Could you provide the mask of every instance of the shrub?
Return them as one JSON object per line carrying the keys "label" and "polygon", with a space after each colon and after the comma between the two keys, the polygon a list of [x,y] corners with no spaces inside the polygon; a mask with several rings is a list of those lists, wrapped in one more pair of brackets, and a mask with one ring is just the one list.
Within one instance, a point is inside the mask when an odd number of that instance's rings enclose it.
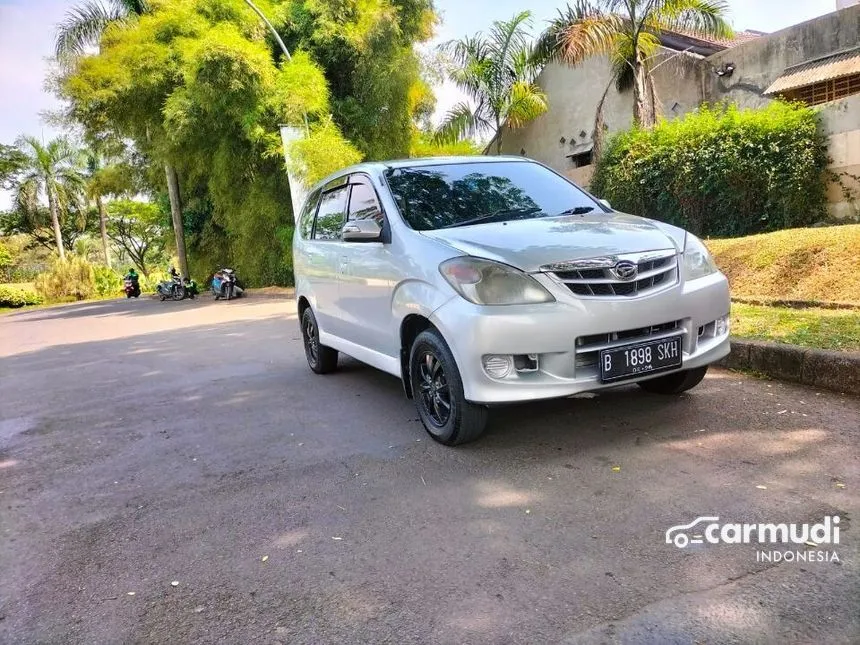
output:
{"label": "shrub", "polygon": [[7,307],[18,308],[26,305],[41,304],[43,299],[35,292],[25,289],[8,285],[0,285],[0,307]]}
{"label": "shrub", "polygon": [[123,290],[123,283],[121,277],[118,273],[104,265],[93,265],[95,295],[99,296],[120,295]]}
{"label": "shrub", "polygon": [[151,271],[148,276],[140,275],[139,278],[139,282],[142,293],[155,293],[159,282],[172,280],[170,276],[166,271]]}
{"label": "shrub", "polygon": [[34,283],[35,288],[46,300],[82,300],[92,297],[96,292],[94,267],[84,259],[74,255],[63,261],[56,259],[49,270],[38,275]]}
{"label": "shrub", "polygon": [[731,237],[808,225],[826,218],[827,152],[816,111],[802,105],[776,101],[761,109],[741,110],[733,105],[704,106],[680,119],[661,122],[651,130],[635,128],[613,137],[599,161],[590,187],[592,192],[611,201],[615,208],[679,225],[701,235]]}

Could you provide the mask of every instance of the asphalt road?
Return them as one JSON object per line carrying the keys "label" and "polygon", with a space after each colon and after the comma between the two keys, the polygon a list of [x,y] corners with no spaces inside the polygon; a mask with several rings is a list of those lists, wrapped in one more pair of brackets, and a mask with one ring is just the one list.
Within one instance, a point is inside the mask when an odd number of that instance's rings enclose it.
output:
{"label": "asphalt road", "polygon": [[[1,643],[525,643],[860,643],[860,523],[860,399],[713,370],[700,388],[678,398],[662,398],[628,386],[607,394],[495,410],[485,439],[462,448],[448,449],[430,441],[396,380],[345,358],[339,373],[316,377],[305,366],[293,304],[280,298],[227,302],[117,301],[62,307],[0,317],[0,636]],[[666,529],[708,514],[730,522],[814,522],[833,514],[841,516],[838,562],[757,563],[755,545],[692,545],[682,550],[664,542]]]}

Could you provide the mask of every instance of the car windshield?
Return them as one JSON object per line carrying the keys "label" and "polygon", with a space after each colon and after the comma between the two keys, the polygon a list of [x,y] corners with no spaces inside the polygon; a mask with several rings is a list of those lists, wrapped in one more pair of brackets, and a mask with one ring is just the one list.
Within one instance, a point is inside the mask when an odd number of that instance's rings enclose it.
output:
{"label": "car windshield", "polygon": [[501,162],[455,163],[449,164],[388,169],[385,175],[392,194],[404,219],[414,230],[429,230],[493,222],[604,211],[591,197],[555,173],[536,163],[524,161]]}

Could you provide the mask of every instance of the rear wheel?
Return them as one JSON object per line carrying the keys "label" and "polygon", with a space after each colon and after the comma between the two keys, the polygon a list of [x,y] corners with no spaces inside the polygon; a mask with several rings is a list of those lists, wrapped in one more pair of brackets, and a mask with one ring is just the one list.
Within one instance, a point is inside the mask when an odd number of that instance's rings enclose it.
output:
{"label": "rear wheel", "polygon": [[337,368],[338,352],[331,348],[320,344],[318,326],[314,314],[309,306],[302,314],[301,326],[305,352],[308,364],[312,371],[318,374],[330,373]]}
{"label": "rear wheel", "polygon": [[678,394],[693,388],[701,382],[707,373],[708,366],[679,372],[639,382],[638,385],[648,392],[667,395]]}
{"label": "rear wheel", "polygon": [[410,355],[409,370],[413,395],[420,418],[425,428],[433,439],[445,445],[453,446],[473,441],[481,435],[486,427],[488,412],[486,407],[470,403],[465,399],[462,381],[453,355],[442,337],[434,330],[427,330],[418,335],[412,347]]}

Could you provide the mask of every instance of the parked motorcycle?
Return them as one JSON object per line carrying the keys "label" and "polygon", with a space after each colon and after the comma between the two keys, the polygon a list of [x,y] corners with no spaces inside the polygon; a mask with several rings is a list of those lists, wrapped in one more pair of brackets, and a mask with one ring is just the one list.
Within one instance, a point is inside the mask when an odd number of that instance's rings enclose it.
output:
{"label": "parked motorcycle", "polygon": [[169,299],[178,301],[187,298],[194,299],[199,292],[196,282],[187,278],[183,279],[178,273],[172,272],[170,281],[164,281],[159,283],[157,287],[157,293],[162,301]]}
{"label": "parked motorcycle", "polygon": [[224,268],[214,274],[212,279],[211,288],[213,295],[216,300],[223,298],[229,300],[239,297],[245,292],[232,268]]}
{"label": "parked motorcycle", "polygon": [[131,272],[124,277],[124,291],[127,298],[137,298],[141,295],[141,291],[139,283],[139,279],[136,273],[131,273]]}

